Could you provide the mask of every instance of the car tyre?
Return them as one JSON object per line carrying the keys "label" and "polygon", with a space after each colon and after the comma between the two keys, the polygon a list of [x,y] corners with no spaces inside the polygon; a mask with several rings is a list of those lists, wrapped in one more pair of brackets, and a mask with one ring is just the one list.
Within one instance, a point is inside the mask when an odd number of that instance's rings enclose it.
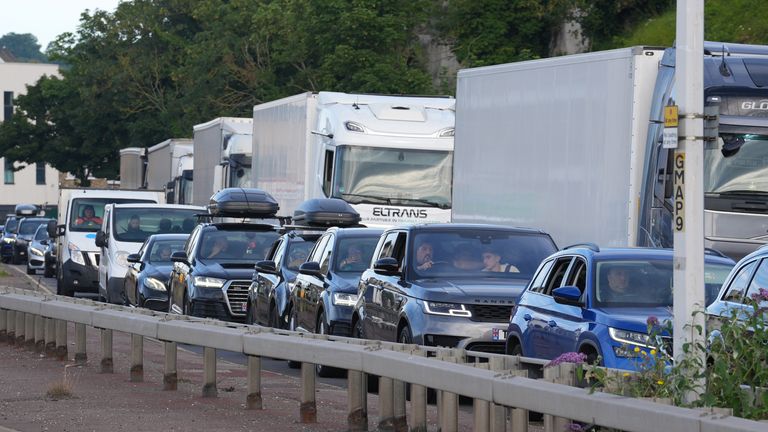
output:
{"label": "car tyre", "polygon": [[49,268],[47,267],[48,266],[44,267],[44,277],[49,278],[51,278],[55,276],[54,270]]}
{"label": "car tyre", "polygon": [[31,275],[36,275],[36,270],[30,267],[29,262],[26,267],[26,274]]}
{"label": "car tyre", "polygon": [[70,297],[74,297],[74,287],[67,287],[63,279],[63,274],[61,269],[59,268],[57,275],[57,294]]}
{"label": "car tyre", "polygon": [[21,259],[17,252],[15,251],[14,250],[12,257],[12,264],[16,265],[21,264]]}

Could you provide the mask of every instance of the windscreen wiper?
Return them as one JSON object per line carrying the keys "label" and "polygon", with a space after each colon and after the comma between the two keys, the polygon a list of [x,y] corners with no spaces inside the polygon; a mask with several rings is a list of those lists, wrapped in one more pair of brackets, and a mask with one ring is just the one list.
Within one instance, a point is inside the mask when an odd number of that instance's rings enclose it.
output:
{"label": "windscreen wiper", "polygon": [[[347,197],[354,197],[368,199],[373,199],[378,200],[389,205],[391,205],[391,199],[389,198],[381,197],[373,195],[360,194],[348,193],[341,193],[342,196]],[[360,203],[364,203],[364,201],[359,201],[354,204]]]}
{"label": "windscreen wiper", "polygon": [[723,196],[732,195],[753,195],[768,196],[768,191],[752,190],[727,190],[729,191],[713,192],[709,192],[711,193]]}
{"label": "windscreen wiper", "polygon": [[436,207],[442,209],[448,209],[452,207],[447,203],[443,203],[426,199],[414,198],[410,198],[399,197],[393,199],[396,200],[412,202],[416,202],[427,205],[432,207]]}

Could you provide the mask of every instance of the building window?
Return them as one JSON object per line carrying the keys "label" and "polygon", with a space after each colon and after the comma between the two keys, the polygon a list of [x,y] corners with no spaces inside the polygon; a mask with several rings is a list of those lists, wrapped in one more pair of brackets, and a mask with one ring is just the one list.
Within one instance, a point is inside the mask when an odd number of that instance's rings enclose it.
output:
{"label": "building window", "polygon": [[13,112],[13,92],[9,91],[5,91],[3,99],[3,120],[6,121],[12,118]]}
{"label": "building window", "polygon": [[46,167],[44,163],[37,163],[36,166],[36,184],[39,185],[45,185],[46,183],[46,174],[45,176]]}
{"label": "building window", "polygon": [[5,160],[4,158],[5,163],[4,164],[4,183],[7,184],[14,184],[14,177],[15,173],[13,169],[13,161],[11,161],[6,158]]}

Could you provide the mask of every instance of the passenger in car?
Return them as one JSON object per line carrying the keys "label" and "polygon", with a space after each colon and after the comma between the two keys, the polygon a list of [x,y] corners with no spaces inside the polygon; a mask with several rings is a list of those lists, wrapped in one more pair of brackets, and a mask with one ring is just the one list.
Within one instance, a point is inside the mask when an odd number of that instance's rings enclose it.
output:
{"label": "passenger in car", "polygon": [[520,273],[519,269],[515,266],[511,264],[501,262],[501,254],[493,248],[486,248],[482,254],[482,260],[485,267],[481,271],[490,272],[507,272]]}
{"label": "passenger in car", "polygon": [[626,295],[629,284],[629,275],[626,269],[622,267],[611,267],[607,273],[607,284],[608,290],[603,291],[603,301],[615,301],[620,299]]}
{"label": "passenger in car", "polygon": [[223,237],[217,237],[213,240],[213,244],[210,247],[210,251],[205,256],[205,258],[210,259],[218,257],[221,258],[228,249],[229,244],[227,238],[222,236]]}

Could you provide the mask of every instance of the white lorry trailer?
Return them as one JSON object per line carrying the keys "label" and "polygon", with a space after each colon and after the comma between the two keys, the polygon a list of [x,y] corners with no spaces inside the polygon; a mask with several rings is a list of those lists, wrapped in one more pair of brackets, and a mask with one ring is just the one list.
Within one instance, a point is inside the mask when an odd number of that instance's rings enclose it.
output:
{"label": "white lorry trailer", "polygon": [[[662,148],[663,107],[674,102],[675,50],[638,47],[463,70],[458,73],[455,163],[453,191],[453,220],[457,222],[489,222],[542,228],[561,245],[589,241],[604,246],[672,246],[673,206],[673,149]],[[705,149],[705,245],[737,258],[766,242],[768,221],[768,92],[768,47],[713,43],[707,43],[704,58],[704,101],[719,110],[720,128],[712,133],[714,140]]]}
{"label": "white lorry trailer", "polygon": [[340,198],[350,203],[361,216],[361,223],[368,225],[389,225],[416,222],[446,222],[450,220],[452,163],[455,99],[447,97],[423,97],[362,95],[331,92],[301,94],[255,106],[253,112],[253,186],[267,191],[279,201],[281,214],[291,215],[301,202],[314,198]]}
{"label": "white lorry trailer", "polygon": [[155,190],[166,189],[166,203],[182,203],[186,192],[188,198],[191,199],[193,172],[192,160],[193,154],[193,145],[191,139],[172,138],[150,147],[147,151],[147,163],[144,187]]}
{"label": "white lorry trailer", "polygon": [[194,157],[193,162],[194,172],[192,194],[192,204],[199,205],[207,205],[212,195],[219,190],[229,187],[250,187],[251,178],[252,132],[252,120],[248,118],[240,118],[222,117],[194,126],[193,151]]}
{"label": "white lorry trailer", "polygon": [[120,189],[137,189],[142,187],[144,183],[145,163],[145,149],[137,147],[130,147],[119,150],[120,160]]}

